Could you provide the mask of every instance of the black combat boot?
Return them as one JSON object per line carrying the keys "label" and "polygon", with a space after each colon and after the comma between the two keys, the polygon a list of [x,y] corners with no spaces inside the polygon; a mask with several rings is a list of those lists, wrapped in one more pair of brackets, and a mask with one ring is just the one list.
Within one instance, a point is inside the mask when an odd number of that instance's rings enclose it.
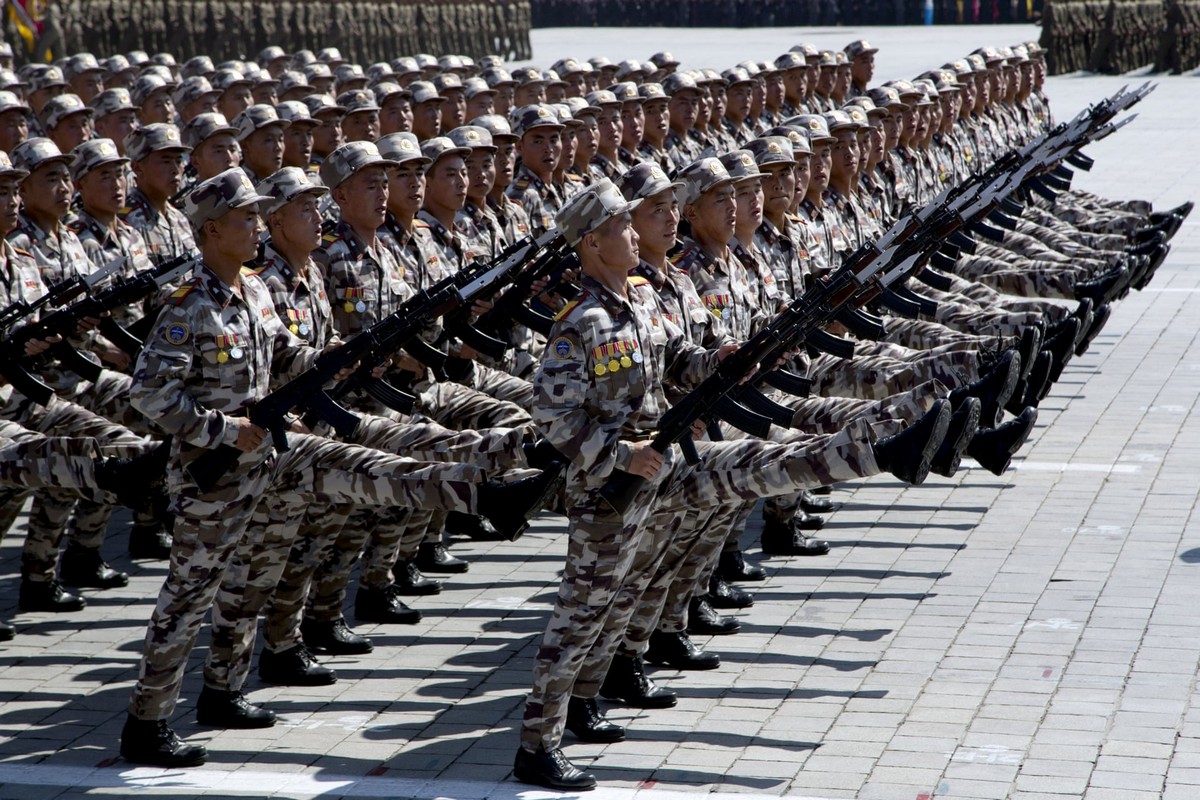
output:
{"label": "black combat boot", "polygon": [[104,561],[98,551],[82,547],[72,542],[64,550],[60,564],[60,576],[63,583],[71,586],[103,589],[125,587],[129,582],[128,575],[112,568]]}
{"label": "black combat boot", "polygon": [[264,649],[260,655],[258,673],[261,680],[266,683],[276,685],[303,686],[318,686],[331,685],[338,679],[334,670],[319,664],[303,643],[279,652]]}
{"label": "black combat boot", "polygon": [[188,744],[179,739],[167,720],[141,720],[129,714],[123,728],[120,740],[120,753],[127,761],[169,768],[183,768],[205,764],[207,753],[205,746]]}
{"label": "black combat boot", "polygon": [[272,727],[277,719],[274,712],[250,703],[242,692],[215,689],[205,685],[197,701],[197,721],[203,725],[228,729],[255,729]]}
{"label": "black combat boot", "polygon": [[716,571],[724,580],[732,582],[737,581],[750,581],[754,582],[766,580],[767,575],[763,568],[748,562],[745,557],[740,548],[722,551]]}
{"label": "black combat boot", "polygon": [[359,587],[355,599],[355,616],[358,621],[386,624],[415,624],[421,620],[420,612],[407,606],[400,598],[400,593],[393,585],[382,587]]}
{"label": "black combat boot", "polygon": [[720,666],[720,659],[718,655],[706,652],[690,640],[687,634],[683,632],[676,633],[656,631],[651,636],[644,658],[646,662],[673,667],[677,669],[698,671],[715,669]]}
{"label": "black combat boot", "polygon": [[677,702],[677,694],[671,690],[657,686],[645,673],[642,656],[627,656],[618,654],[614,657],[599,693],[607,699],[619,701],[633,707],[649,709],[660,709],[674,707]]}
{"label": "black combat boot", "polygon": [[914,485],[921,485],[927,476],[934,458],[946,435],[951,419],[950,402],[938,399],[922,418],[898,433],[875,442],[874,449],[877,464],[882,472],[889,472],[904,482]]}
{"label": "black combat boot", "polygon": [[582,741],[592,743],[612,743],[625,740],[625,728],[607,720],[600,711],[596,699],[573,696],[569,699],[565,727]]}
{"label": "black combat boot", "polygon": [[304,643],[311,651],[326,653],[332,655],[361,655],[373,652],[373,644],[370,639],[352,631],[342,616],[334,620],[320,620],[305,618],[301,625],[301,632]]}
{"label": "black combat boot", "polygon": [[732,617],[723,617],[717,614],[705,595],[693,596],[689,603],[687,631],[696,635],[732,635],[740,631],[740,623]]}
{"label": "black combat boot", "polygon": [[958,468],[963,454],[979,426],[981,404],[976,397],[967,397],[953,414],[946,434],[934,457],[929,471],[947,477],[953,476]]}
{"label": "black combat boot", "polygon": [[522,748],[518,749],[514,763],[513,772],[514,778],[521,782],[540,786],[559,791],[584,791],[594,789],[596,785],[596,778],[590,773],[586,773],[574,766],[558,748],[547,751],[540,744],[537,751],[531,752]]}
{"label": "black combat boot", "polygon": [[565,482],[565,470],[562,462],[556,462],[538,475],[508,484],[489,481],[479,487],[477,509],[480,514],[490,520],[504,538],[514,542],[527,528],[529,519],[540,511],[562,488]]}
{"label": "black combat boot", "polygon": [[1028,438],[1037,419],[1037,410],[1029,406],[1019,416],[992,429],[982,429],[978,431],[968,447],[967,453],[984,467],[996,475],[1001,475],[1008,467],[1012,457]]}
{"label": "black combat boot", "polygon": [[57,580],[45,582],[36,582],[22,578],[19,591],[18,605],[22,611],[39,611],[56,613],[78,611],[86,607],[86,602],[83,597],[67,592]]}
{"label": "black combat boot", "polygon": [[413,561],[409,560],[397,561],[392,571],[395,585],[401,594],[414,596],[431,595],[438,594],[443,590],[441,581],[430,579],[424,576]]}

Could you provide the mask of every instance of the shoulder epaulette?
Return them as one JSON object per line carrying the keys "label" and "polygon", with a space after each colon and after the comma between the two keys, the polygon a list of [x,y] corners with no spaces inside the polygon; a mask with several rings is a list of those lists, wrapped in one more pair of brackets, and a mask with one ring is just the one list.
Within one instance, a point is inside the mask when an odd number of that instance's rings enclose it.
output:
{"label": "shoulder epaulette", "polygon": [[514,181],[512,185],[514,187],[520,192],[524,192],[531,184],[530,178],[523,177]]}
{"label": "shoulder epaulette", "polygon": [[25,249],[19,248],[14,246],[12,249],[17,254],[29,258],[34,258],[33,254]]}
{"label": "shoulder epaulette", "polygon": [[554,318],[556,322],[562,320],[570,313],[581,303],[581,299],[577,298],[567,303],[567,305],[556,314]]}
{"label": "shoulder epaulette", "polygon": [[332,244],[339,240],[341,237],[336,234],[331,233],[323,236],[322,239],[327,245]]}
{"label": "shoulder epaulette", "polygon": [[122,218],[128,215],[133,210],[131,206],[127,206],[122,208],[117,211],[117,215]]}
{"label": "shoulder epaulette", "polygon": [[264,271],[265,271],[268,265],[264,263],[256,267],[254,267],[247,265],[242,267],[239,274],[258,276]]}
{"label": "shoulder epaulette", "polygon": [[636,287],[645,285],[649,284],[649,280],[642,276],[635,276],[637,275],[628,277],[628,283],[632,286]]}
{"label": "shoulder epaulette", "polygon": [[199,282],[193,281],[181,287],[175,291],[164,301],[164,305],[178,306],[182,304],[183,300],[196,288]]}
{"label": "shoulder epaulette", "polygon": [[414,228],[432,229],[428,222],[418,219],[417,218],[414,222]]}

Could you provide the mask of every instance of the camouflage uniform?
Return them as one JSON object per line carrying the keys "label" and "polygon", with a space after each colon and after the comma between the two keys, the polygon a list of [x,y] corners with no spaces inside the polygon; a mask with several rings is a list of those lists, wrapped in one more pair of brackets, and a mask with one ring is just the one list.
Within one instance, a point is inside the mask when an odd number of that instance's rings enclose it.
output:
{"label": "camouflage uniform", "polygon": [[558,189],[552,185],[544,182],[528,168],[523,165],[516,171],[514,178],[506,193],[509,198],[518,203],[528,217],[530,230],[535,236],[540,236],[554,226],[554,216],[562,206],[564,201]]}
{"label": "camouflage uniform", "polygon": [[191,228],[184,213],[170,204],[160,213],[140,190],[135,188],[130,192],[126,209],[121,212],[121,219],[140,233],[151,261],[157,266],[176,257],[191,254],[197,250]]}

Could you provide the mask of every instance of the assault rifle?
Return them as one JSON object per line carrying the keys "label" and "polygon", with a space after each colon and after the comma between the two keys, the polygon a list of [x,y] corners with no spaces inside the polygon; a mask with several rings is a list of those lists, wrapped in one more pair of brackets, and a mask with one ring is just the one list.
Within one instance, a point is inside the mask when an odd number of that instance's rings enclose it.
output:
{"label": "assault rifle", "polygon": [[[68,340],[78,331],[81,320],[99,318],[101,332],[129,355],[136,355],[143,343],[108,315],[114,310],[139,303],[160,287],[176,280],[190,269],[197,254],[180,256],[132,277],[120,279],[94,292],[88,291],[108,277],[123,263],[123,259],[117,259],[96,272],[73,280],[80,282],[68,297],[87,291],[87,295],[71,304],[50,312],[37,321],[22,327],[0,341],[0,374],[20,392],[41,405],[47,404],[53,396],[53,390],[26,368],[25,362],[31,358],[25,352],[26,343],[58,336],[62,340],[52,345],[47,352],[57,358],[63,366],[86,380],[95,380],[100,377],[102,366],[75,349]],[[40,303],[61,290],[56,286]],[[56,299],[60,301],[66,298],[60,295]]]}
{"label": "assault rifle", "polygon": [[[336,349],[321,353],[307,370],[249,406],[245,413],[254,424],[270,432],[275,450],[288,451],[286,415],[295,409],[305,414],[305,423],[328,422],[341,437],[353,435],[361,419],[340,405],[339,400],[354,391],[361,390],[373,395],[399,392],[371,373],[388,361],[397,350],[411,346],[425,329],[438,318],[457,309],[470,306],[476,299],[492,290],[493,285],[506,279],[507,273],[521,261],[511,258],[488,264],[475,264],[413,296],[394,312],[364,330]],[[234,466],[242,452],[231,445],[222,445],[198,457],[187,469],[201,490],[207,491]],[[337,375],[357,364],[354,373],[328,392],[325,388]],[[388,396],[393,403],[404,401]]]}

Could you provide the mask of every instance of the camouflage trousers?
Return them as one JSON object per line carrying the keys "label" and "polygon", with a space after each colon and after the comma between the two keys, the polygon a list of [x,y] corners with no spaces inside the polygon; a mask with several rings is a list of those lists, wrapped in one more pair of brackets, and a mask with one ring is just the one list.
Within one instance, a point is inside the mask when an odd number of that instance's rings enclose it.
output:
{"label": "camouflage trousers", "polygon": [[997,302],[985,303],[956,291],[943,291],[921,284],[912,285],[913,291],[938,303],[936,321],[951,329],[984,337],[998,338],[1019,337],[1024,328],[1038,323],[1043,315],[1036,311],[1018,311],[1002,307]]}
{"label": "camouflage trousers", "polygon": [[[1112,250],[1121,250],[1128,242],[1128,233],[1123,231],[1103,232],[1088,231],[1054,215],[1050,211],[1031,204],[1026,207],[1025,215],[1030,221],[1049,229],[1068,239],[1094,248]],[[1023,217],[1021,223],[1026,221]]]}
{"label": "camouflage trousers", "polygon": [[513,404],[524,410],[531,408],[533,400],[533,387],[529,381],[481,364],[474,364],[473,388],[480,392],[498,400]]}
{"label": "camouflage trousers", "polygon": [[[86,502],[87,508],[103,511],[103,524],[92,528],[83,528],[83,533],[76,540],[83,546],[98,549],[103,540],[111,507],[102,494],[84,499],[76,492],[50,488],[36,491],[22,556],[22,578],[36,582],[46,582],[54,579],[62,537],[73,509],[78,502]],[[44,435],[93,438],[102,444],[124,446],[132,453],[143,449],[148,440],[73,403],[53,397],[46,406],[42,406],[9,387],[3,396],[0,417]],[[6,530],[19,511],[19,506],[13,510],[6,507],[4,525]]]}
{"label": "camouflage trousers", "polygon": [[596,697],[618,644],[624,639],[626,626],[665,553],[665,543],[649,520],[656,515],[679,515],[722,504],[793,492],[811,486],[873,474],[878,470],[872,447],[877,433],[864,422],[852,425],[840,434],[793,445],[754,441],[697,443],[703,461],[693,468],[674,452],[669,452],[657,478],[645,486],[624,516],[612,512],[599,498],[598,490],[568,492],[569,539],[567,560],[554,609],[535,660],[532,690],[527,700],[521,734],[521,746],[532,751],[542,744],[547,750],[559,747],[564,728],[567,704],[570,696]]}
{"label": "camouflage trousers", "polygon": [[7,421],[0,420],[0,500],[6,506],[11,503],[19,505],[22,497],[31,489],[46,488],[70,490],[79,495],[110,502],[112,497],[96,485],[96,466],[107,456],[121,456],[134,454],[130,448],[105,446],[94,438],[80,437],[50,437],[39,434]]}
{"label": "camouflage trousers", "polygon": [[1023,252],[1011,248],[1006,245],[987,244],[979,243],[974,257],[992,258],[1014,266],[1043,271],[1063,270],[1075,273],[1081,273],[1090,276],[1111,268],[1107,261],[1075,257],[1055,252],[1045,248]]}
{"label": "camouflage trousers", "polygon": [[[320,503],[427,506],[466,511],[474,505],[476,486],[484,477],[479,469],[457,464],[449,474],[445,465],[413,461],[355,445],[341,443],[306,434],[288,434],[289,451],[266,456],[266,448],[242,456],[236,467],[225,474],[209,492],[202,492],[188,476],[177,452],[167,476],[175,524],[169,570],[147,630],[139,676],[130,700],[129,712],[140,719],[167,719],[173,711],[188,660],[204,618],[216,597],[228,568],[232,576],[224,608],[236,608],[247,599],[251,578],[252,554],[263,542],[261,534],[250,535],[247,529],[256,508],[270,490],[272,501],[299,507]],[[283,546],[274,558],[282,565],[288,554]],[[242,611],[232,611],[226,620],[244,620]]]}
{"label": "camouflage trousers", "polygon": [[954,269],[958,276],[983,284],[1005,294],[1033,298],[1074,299],[1074,287],[1076,282],[1090,277],[1088,271],[1056,268],[1052,269],[1037,268],[1027,264],[1014,265],[1008,261],[978,255],[960,257]]}
{"label": "camouflage trousers", "polygon": [[[856,346],[873,354],[857,355],[850,359],[840,359],[823,353],[811,361],[809,377],[814,381],[814,391],[820,395],[854,397],[865,399],[881,400],[900,392],[911,390],[924,383],[937,381],[952,389],[965,385],[977,379],[979,372],[978,354],[973,351],[955,351],[944,353],[933,351],[907,351],[894,345],[879,343],[860,343]],[[903,358],[896,358],[895,354],[903,354]]]}
{"label": "camouflage trousers", "polygon": [[995,338],[984,335],[957,330],[935,321],[891,316],[883,316],[887,333],[880,342],[899,346],[914,351],[932,351],[939,350],[943,352],[969,350],[977,350],[996,346]]}
{"label": "camouflage trousers", "polygon": [[1066,318],[1070,313],[1070,308],[1046,299],[1030,299],[1003,293],[981,282],[969,280],[954,274],[934,270],[937,274],[950,281],[951,289],[957,296],[968,299],[979,304],[982,308],[1000,308],[1011,313],[1041,314],[1049,322],[1056,322]]}

